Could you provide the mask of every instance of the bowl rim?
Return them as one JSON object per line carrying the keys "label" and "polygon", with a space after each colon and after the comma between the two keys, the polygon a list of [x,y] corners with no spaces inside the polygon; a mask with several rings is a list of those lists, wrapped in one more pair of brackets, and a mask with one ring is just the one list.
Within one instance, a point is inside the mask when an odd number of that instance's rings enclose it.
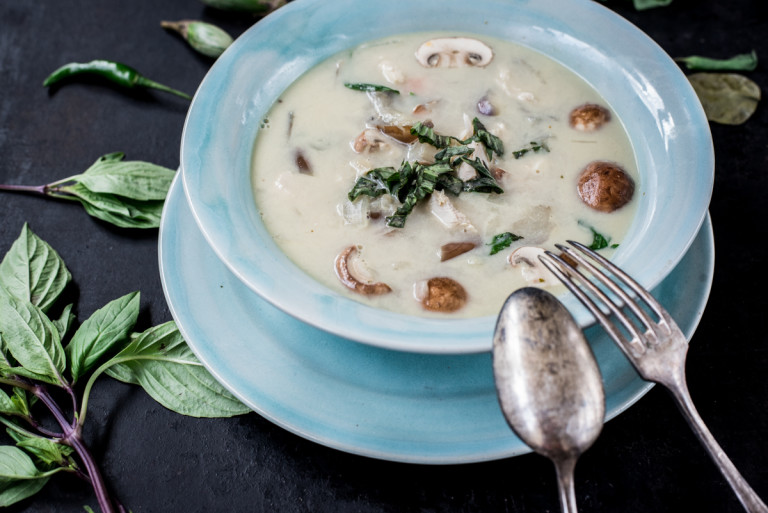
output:
{"label": "bowl rim", "polygon": [[[482,0],[468,17],[454,21],[449,14],[466,12],[466,3],[458,0],[397,0],[372,4],[349,0],[295,0],[262,19],[237,39],[211,67],[194,96],[182,131],[180,167],[187,201],[200,230],[216,254],[239,279],[278,308],[311,325],[351,340],[394,350],[451,354],[490,351],[496,316],[453,319],[422,318],[378,309],[344,296],[316,282],[282,254],[261,225],[250,187],[250,162],[258,125],[281,92],[308,68],[343,50],[380,37],[408,32],[442,31],[469,32],[478,25],[491,36],[510,40],[546,54],[582,77],[606,97],[608,79],[587,66],[611,67],[628,88],[619,92],[608,91],[607,101],[628,130],[643,180],[638,188],[643,197],[654,198],[649,205],[641,204],[625,244],[616,251],[614,260],[649,290],[657,286],[682,258],[704,222],[714,183],[714,150],[707,120],[695,93],[679,67],[650,37],[609,9],[589,0]],[[569,294],[560,298],[583,327],[594,322],[590,314]],[[662,214],[670,201],[681,210],[681,226],[667,233]],[[627,256],[636,253],[659,260],[658,246],[670,253],[650,269]],[[444,14],[429,27],[413,22],[422,14],[439,7]],[[671,178],[673,187],[659,181],[658,170],[673,172],[679,168],[696,170]],[[397,22],[397,29],[371,29],[366,19]],[[224,133],[236,127],[251,137],[227,141]],[[232,173],[220,163],[231,159],[248,173]],[[409,17],[392,18],[390,10],[409,9]],[[650,238],[655,250],[639,245],[640,235]],[[602,26],[601,31],[585,30],[585,21]],[[254,73],[260,73],[252,84],[240,85]],[[643,174],[643,166],[657,170],[656,174]],[[351,18],[364,27],[348,28]],[[267,70],[253,71],[257,61]],[[632,130],[632,126],[644,123],[643,130]]]}

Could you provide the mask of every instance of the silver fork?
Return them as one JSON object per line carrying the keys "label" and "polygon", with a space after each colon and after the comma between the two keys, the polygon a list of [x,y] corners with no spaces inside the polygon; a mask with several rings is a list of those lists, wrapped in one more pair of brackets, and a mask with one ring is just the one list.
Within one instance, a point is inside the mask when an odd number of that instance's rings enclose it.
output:
{"label": "silver fork", "polygon": [[[633,365],[642,378],[665,386],[672,394],[685,418],[738,497],[746,511],[753,513],[768,513],[768,508],[744,479],[716,441],[695,409],[688,390],[685,375],[685,363],[688,346],[686,338],[666,310],[640,285],[608,260],[578,242],[568,241],[578,252],[564,245],[557,245],[558,249],[579,265],[575,267],[564,258],[548,251],[539,258],[592,313]],[[615,302],[581,270],[587,271],[619,300]],[[608,308],[611,313],[607,316],[584,289]],[[622,309],[622,302],[635,316],[634,322]],[[613,279],[586,258],[582,254],[609,271]],[[617,281],[636,295],[638,300],[632,298]],[[610,314],[618,320],[624,331],[610,319]],[[643,301],[647,308],[643,308],[638,303],[639,299]],[[648,312],[648,308],[656,317],[655,321]]]}

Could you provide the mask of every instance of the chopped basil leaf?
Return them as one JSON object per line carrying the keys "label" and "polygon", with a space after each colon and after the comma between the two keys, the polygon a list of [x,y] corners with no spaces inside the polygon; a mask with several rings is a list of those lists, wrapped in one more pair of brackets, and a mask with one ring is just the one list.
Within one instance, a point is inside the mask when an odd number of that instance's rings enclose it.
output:
{"label": "chopped basil leaf", "polygon": [[510,232],[505,232],[494,236],[490,244],[486,244],[491,246],[490,255],[493,255],[504,249],[508,248],[513,242],[514,242],[524,238]]}
{"label": "chopped basil leaf", "polygon": [[619,244],[610,244],[611,237],[606,237],[600,233],[593,227],[579,220],[578,224],[582,226],[587,227],[591,232],[593,236],[593,240],[589,247],[589,249],[597,251],[605,248],[610,246],[614,250]]}
{"label": "chopped basil leaf", "polygon": [[396,94],[401,94],[398,90],[390,88],[386,86],[374,84],[366,83],[344,83],[345,87],[353,90],[365,92],[382,92]]}
{"label": "chopped basil leaf", "polygon": [[473,135],[472,139],[483,143],[487,150],[489,158],[493,158],[493,152],[500,156],[504,155],[504,145],[500,138],[497,137],[488,132],[484,125],[475,117],[472,122],[474,135]]}
{"label": "chopped basil leaf", "polygon": [[351,191],[347,194],[350,201],[355,201],[360,195],[366,195],[375,198],[391,191],[391,186],[389,183],[397,173],[394,168],[390,167],[384,168],[377,168],[369,171],[358,179]]}
{"label": "chopped basil leaf", "polygon": [[515,159],[518,159],[527,153],[532,151],[535,152],[543,151],[548,152],[550,151],[548,147],[545,143],[541,142],[531,141],[528,147],[522,148],[520,150],[514,151],[512,153]]}
{"label": "chopped basil leaf", "polygon": [[452,140],[459,140],[453,137],[436,134],[432,127],[425,125],[420,122],[418,122],[412,126],[410,134],[417,135],[419,142],[429,144],[439,149],[450,147]]}
{"label": "chopped basil leaf", "polygon": [[487,167],[478,157],[473,160],[461,156],[461,162],[466,163],[472,167],[478,172],[477,177],[466,181],[464,184],[464,191],[471,192],[496,193],[500,194],[504,192]]}
{"label": "chopped basil leaf", "polygon": [[473,153],[473,149],[466,145],[460,145],[458,146],[450,146],[443,149],[436,153],[434,157],[436,161],[440,161],[447,160],[457,156],[467,156]]}

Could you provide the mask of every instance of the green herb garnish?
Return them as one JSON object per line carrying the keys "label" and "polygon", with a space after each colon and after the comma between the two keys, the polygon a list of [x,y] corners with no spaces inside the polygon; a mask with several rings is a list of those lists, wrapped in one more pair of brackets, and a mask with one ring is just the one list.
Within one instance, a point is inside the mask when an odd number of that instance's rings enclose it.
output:
{"label": "green herb garnish", "polygon": [[101,511],[118,511],[96,462],[82,435],[88,409],[89,396],[97,378],[105,374],[124,382],[138,385],[164,406],[181,414],[202,417],[228,417],[250,411],[217,382],[205,369],[186,344],[173,321],[153,327],[141,333],[133,333],[140,309],[140,293],[131,292],[106,304],[73,330],[76,324],[72,304],[65,306],[58,317],[51,317],[49,313],[71,280],[71,274],[56,251],[31,231],[25,223],[20,235],[0,263],[0,421],[16,445],[0,445],[0,506],[8,506],[36,494],[54,474],[64,472],[79,476],[93,486]]}
{"label": "green herb garnish", "polygon": [[510,232],[505,232],[494,236],[490,244],[486,244],[492,247],[491,248],[490,255],[494,255],[502,250],[507,248],[514,242],[524,238]]}
{"label": "green herb garnish", "polygon": [[590,230],[593,236],[593,240],[588,249],[595,250],[600,250],[609,247],[613,249],[617,248],[620,244],[610,244],[611,237],[606,237],[600,233],[593,227],[579,220],[578,224],[587,228]]}
{"label": "green herb garnish", "polygon": [[685,64],[686,68],[690,70],[721,71],[752,71],[756,69],[758,61],[756,52],[754,50],[750,53],[740,54],[727,59],[717,59],[694,55],[694,56],[675,58],[675,61]]}
{"label": "green herb garnish", "polygon": [[548,152],[550,151],[548,147],[545,143],[541,142],[531,141],[528,146],[512,152],[515,159],[519,159],[527,153],[533,151],[531,152],[536,152],[543,151]]}
{"label": "green herb garnish", "polygon": [[[455,137],[437,134],[432,127],[419,123],[412,126],[410,134],[417,135],[419,141],[442,149],[435,154],[434,164],[424,164],[417,162],[403,162],[399,169],[388,167],[372,169],[358,179],[348,194],[349,201],[355,201],[360,195],[366,195],[374,198],[387,193],[397,198],[402,204],[393,215],[386,218],[388,227],[402,228],[405,224],[406,219],[416,205],[435,190],[443,190],[457,196],[462,192],[495,193],[504,193],[502,189],[485,163],[478,158],[473,159],[467,158],[474,150],[467,145],[473,142],[480,142],[490,146],[489,153],[503,154],[503,144],[498,138],[487,132],[481,123],[476,118],[473,122],[474,134],[464,142]],[[456,168],[464,162],[476,170],[478,176],[465,182],[456,175]]]}
{"label": "green herb garnish", "polygon": [[364,83],[345,83],[344,86],[350,89],[363,92],[382,92],[396,94],[401,94],[398,90],[385,86],[376,84]]}

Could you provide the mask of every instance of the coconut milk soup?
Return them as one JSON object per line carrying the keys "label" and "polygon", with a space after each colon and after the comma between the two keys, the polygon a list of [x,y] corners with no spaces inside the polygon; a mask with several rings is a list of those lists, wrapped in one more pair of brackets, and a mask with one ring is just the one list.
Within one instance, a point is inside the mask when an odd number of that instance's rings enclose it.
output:
{"label": "coconut milk soup", "polygon": [[252,180],[257,207],[276,243],[300,268],[330,288],[373,306],[414,315],[467,317],[497,314],[508,294],[523,286],[559,287],[556,278],[540,266],[536,255],[567,239],[604,246],[600,251],[608,256],[623,241],[636,209],[634,187],[637,177],[635,159],[622,124],[597,92],[567,69],[543,55],[517,45],[487,37],[434,33],[398,36],[366,44],[328,59],[297,80],[273,106],[255,142]]}

